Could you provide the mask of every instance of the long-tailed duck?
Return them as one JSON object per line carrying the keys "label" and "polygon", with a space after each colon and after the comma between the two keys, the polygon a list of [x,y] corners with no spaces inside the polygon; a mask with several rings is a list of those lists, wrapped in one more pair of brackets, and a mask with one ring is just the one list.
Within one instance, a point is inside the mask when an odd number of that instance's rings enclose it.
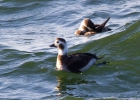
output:
{"label": "long-tailed duck", "polygon": [[69,55],[66,54],[68,53],[67,42],[66,43],[65,39],[61,38],[56,38],[55,42],[51,45],[49,46],[52,47],[57,47],[58,49],[58,53],[56,67],[59,70],[64,70],[69,72],[78,73],[82,72],[86,70],[92,66],[97,60],[102,58],[103,57],[98,58],[95,54],[87,53],[77,53]]}
{"label": "long-tailed duck", "polygon": [[106,20],[106,21],[101,24],[94,24],[89,18],[85,18],[81,23],[79,29],[78,27],[78,31],[77,29],[74,34],[78,36],[81,35],[90,36],[88,35],[93,35],[97,33],[105,32],[106,31],[110,31],[111,29],[106,26],[105,26],[108,21],[109,21],[110,17]]}

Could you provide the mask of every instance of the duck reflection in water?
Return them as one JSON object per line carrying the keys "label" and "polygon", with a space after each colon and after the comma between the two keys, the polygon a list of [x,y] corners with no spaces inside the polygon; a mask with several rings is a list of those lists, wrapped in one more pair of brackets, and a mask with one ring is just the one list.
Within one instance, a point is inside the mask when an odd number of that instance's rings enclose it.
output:
{"label": "duck reflection in water", "polygon": [[72,78],[60,77],[62,78],[58,77],[57,76],[58,84],[56,87],[56,91],[57,90],[62,94],[68,93],[66,92],[68,91],[76,88],[77,85],[81,84],[85,84],[89,83],[85,80],[78,78]]}

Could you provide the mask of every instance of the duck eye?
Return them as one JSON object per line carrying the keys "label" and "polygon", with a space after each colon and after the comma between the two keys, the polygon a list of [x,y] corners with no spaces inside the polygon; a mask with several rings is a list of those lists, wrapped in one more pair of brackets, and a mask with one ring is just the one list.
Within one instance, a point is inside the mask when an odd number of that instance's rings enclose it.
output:
{"label": "duck eye", "polygon": [[59,43],[59,41],[56,42]]}

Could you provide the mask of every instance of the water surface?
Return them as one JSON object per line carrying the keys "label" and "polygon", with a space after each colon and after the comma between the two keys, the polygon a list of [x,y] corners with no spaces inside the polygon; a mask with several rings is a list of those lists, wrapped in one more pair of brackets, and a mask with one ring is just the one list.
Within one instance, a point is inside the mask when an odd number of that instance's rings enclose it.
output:
{"label": "water surface", "polygon": [[[117,0],[119,1],[111,0],[106,1],[104,0],[79,0],[75,1],[61,0],[58,1],[50,0],[0,0],[0,99],[64,99],[81,99],[79,100],[88,99],[125,99],[136,99],[140,98],[140,47],[139,45],[140,41],[139,36],[140,38],[140,5],[139,7],[140,1],[136,0]],[[48,47],[53,43],[56,37],[61,37],[66,39],[68,43],[69,49],[69,54],[76,52],[88,52],[97,54],[99,56],[106,56],[101,60],[96,63],[104,61],[109,61],[110,63],[106,65],[100,66],[93,65],[89,70],[83,73],[79,74],[75,74],[61,71],[57,71],[55,68],[57,52],[57,49]],[[90,18],[95,23],[99,24],[106,20],[109,16],[111,18],[107,25],[114,30],[102,33],[88,38],[86,37],[77,37],[73,34],[84,18]]]}

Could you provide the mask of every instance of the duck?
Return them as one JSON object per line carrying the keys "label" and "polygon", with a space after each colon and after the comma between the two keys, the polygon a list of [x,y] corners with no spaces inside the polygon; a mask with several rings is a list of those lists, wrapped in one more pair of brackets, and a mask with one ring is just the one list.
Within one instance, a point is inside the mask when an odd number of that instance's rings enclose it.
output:
{"label": "duck", "polygon": [[95,24],[90,20],[92,19],[86,18],[83,20],[82,21],[79,28],[76,30],[74,34],[77,36],[84,35],[85,36],[89,36],[99,33],[108,31],[112,30],[112,29],[106,26],[105,26],[108,21],[109,21],[110,17],[107,19],[106,18],[106,22],[105,20],[102,24]]}
{"label": "duck", "polygon": [[68,49],[66,40],[62,38],[56,38],[53,44],[50,45],[50,47],[53,47],[58,48],[58,52],[56,64],[56,68],[57,70],[61,70],[74,73],[79,73],[83,72],[87,70],[94,64],[95,64],[98,59],[102,59],[104,57],[100,57],[100,58],[95,55],[96,54],[86,53],[76,53],[68,55]]}

